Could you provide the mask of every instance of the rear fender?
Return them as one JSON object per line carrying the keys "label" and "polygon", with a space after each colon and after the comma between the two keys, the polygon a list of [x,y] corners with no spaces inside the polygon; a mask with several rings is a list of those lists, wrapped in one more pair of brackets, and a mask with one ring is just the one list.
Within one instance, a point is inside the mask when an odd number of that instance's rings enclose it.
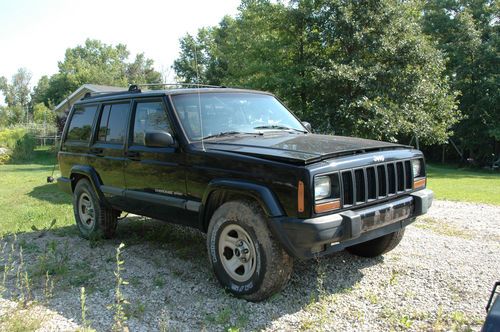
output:
{"label": "rear fender", "polygon": [[99,198],[102,202],[106,202],[104,195],[100,189],[101,184],[102,184],[101,180],[99,176],[93,167],[89,166],[81,165],[76,165],[72,167],[70,172],[70,176],[72,191],[74,191],[76,184],[81,177],[85,177],[88,179]]}

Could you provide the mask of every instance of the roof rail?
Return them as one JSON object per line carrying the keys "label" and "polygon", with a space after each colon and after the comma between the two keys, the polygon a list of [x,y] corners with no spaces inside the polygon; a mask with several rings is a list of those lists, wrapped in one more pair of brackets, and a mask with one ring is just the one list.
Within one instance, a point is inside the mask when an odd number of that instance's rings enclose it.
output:
{"label": "roof rail", "polygon": [[129,88],[128,90],[118,91],[105,91],[93,92],[89,92],[85,93],[85,94],[81,100],[88,99],[88,98],[97,97],[103,95],[112,96],[116,95],[129,94],[132,92],[140,93],[142,91],[139,89],[132,90]]}
{"label": "roof rail", "polygon": [[142,84],[130,84],[128,90],[118,91],[111,91],[89,92],[85,93],[85,94],[81,100],[90,99],[88,98],[97,97],[103,95],[111,96],[124,94],[135,93],[140,93],[142,92],[140,88],[142,86],[148,87],[149,86],[179,86],[184,87],[207,88],[226,88],[226,86],[209,85],[205,84],[189,83],[146,83]]}
{"label": "roof rail", "polygon": [[210,85],[206,84],[190,83],[146,83],[144,84],[133,84],[129,86],[129,90],[130,92],[131,90],[130,89],[138,89],[143,86],[145,87],[152,86],[178,86],[195,87],[216,88],[226,88],[226,86]]}

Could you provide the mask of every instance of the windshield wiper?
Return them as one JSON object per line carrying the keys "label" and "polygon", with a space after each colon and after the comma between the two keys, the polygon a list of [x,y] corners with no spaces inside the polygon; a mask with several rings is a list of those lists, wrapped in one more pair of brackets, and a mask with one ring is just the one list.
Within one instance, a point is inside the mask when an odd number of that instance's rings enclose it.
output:
{"label": "windshield wiper", "polygon": [[262,135],[262,133],[256,132],[251,132],[253,133],[248,132],[232,131],[227,131],[225,132],[221,132],[217,134],[209,135],[205,137],[203,137],[204,140],[207,139],[219,137],[229,136],[242,134],[249,135]]}
{"label": "windshield wiper", "polygon": [[305,133],[307,132],[305,130],[295,129],[297,128],[292,128],[284,126],[276,125],[265,125],[263,126],[258,126],[253,128],[256,129],[269,129],[286,130],[291,130],[300,132]]}

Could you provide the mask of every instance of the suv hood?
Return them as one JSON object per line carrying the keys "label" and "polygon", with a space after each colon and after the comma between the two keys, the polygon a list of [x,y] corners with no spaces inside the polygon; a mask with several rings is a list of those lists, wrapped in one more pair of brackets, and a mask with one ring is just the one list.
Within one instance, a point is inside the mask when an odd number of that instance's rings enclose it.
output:
{"label": "suv hood", "polygon": [[[231,152],[267,159],[285,161],[300,164],[308,164],[336,156],[343,155],[390,149],[402,148],[408,146],[378,141],[351,137],[311,134],[301,134],[285,132],[278,133],[265,133],[264,135],[225,137],[215,139],[208,141],[204,141],[205,149],[212,150]],[[198,141],[198,145],[202,145]]]}

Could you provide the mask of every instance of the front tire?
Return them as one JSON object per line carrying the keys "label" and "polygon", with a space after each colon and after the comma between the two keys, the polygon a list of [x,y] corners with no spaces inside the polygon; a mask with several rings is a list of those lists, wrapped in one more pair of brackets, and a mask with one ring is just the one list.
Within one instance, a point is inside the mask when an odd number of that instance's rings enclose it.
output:
{"label": "front tire", "polygon": [[73,195],[73,207],[76,223],[82,237],[88,239],[105,237],[104,238],[111,238],[115,235],[117,224],[118,211],[106,206],[100,201],[91,184],[87,179],[82,179],[77,182]]}
{"label": "front tire", "polygon": [[243,200],[227,202],[217,209],[210,220],[207,237],[207,243],[209,258],[216,276],[223,287],[236,296],[252,301],[260,301],[283,289],[290,277],[293,266],[293,260],[273,237],[267,225],[266,217],[259,205],[255,202]]}
{"label": "front tire", "polygon": [[370,258],[379,256],[384,254],[392,250],[399,244],[402,239],[404,234],[405,228],[402,228],[401,230],[385,235],[381,237],[352,246],[345,249],[352,254],[363,257],[368,257]]}

